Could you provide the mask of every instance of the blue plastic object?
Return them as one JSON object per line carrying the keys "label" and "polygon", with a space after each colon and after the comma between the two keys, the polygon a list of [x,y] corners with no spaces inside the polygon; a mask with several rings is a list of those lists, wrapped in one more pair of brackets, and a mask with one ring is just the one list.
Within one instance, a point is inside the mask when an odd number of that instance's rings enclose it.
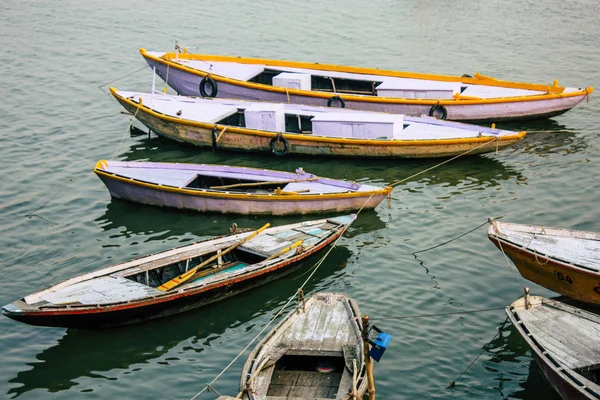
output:
{"label": "blue plastic object", "polygon": [[369,351],[370,357],[379,362],[384,353],[387,348],[390,341],[392,337],[391,335],[380,331],[377,338]]}

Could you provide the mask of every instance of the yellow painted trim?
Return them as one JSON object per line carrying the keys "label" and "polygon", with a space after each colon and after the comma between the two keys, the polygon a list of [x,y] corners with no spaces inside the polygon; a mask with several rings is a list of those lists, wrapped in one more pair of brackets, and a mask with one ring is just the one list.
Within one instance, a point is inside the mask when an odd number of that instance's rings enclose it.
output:
{"label": "yellow painted trim", "polygon": [[[327,64],[317,64],[279,60],[198,54],[182,53],[177,55],[181,59],[212,61],[234,62],[246,64],[263,64],[284,67],[303,68],[332,71],[406,78],[456,82],[541,91],[545,91],[545,94],[528,96],[521,96],[486,99],[481,99],[463,96],[454,99],[442,100],[431,100],[360,96],[349,94],[335,93],[345,100],[379,103],[432,105],[461,105],[506,103],[524,101],[535,101],[567,97],[572,97],[588,95],[594,91],[592,87],[569,93],[562,93],[566,87],[558,86],[556,81],[551,85],[545,85],[499,80],[476,73],[472,78],[467,78],[452,76],[404,72]],[[213,80],[253,89],[295,95],[329,99],[333,93],[304,90],[289,89],[251,82],[243,81],[213,74],[209,74]],[[205,72],[178,63],[170,60],[175,57],[175,53],[166,53],[159,57],[148,54],[145,49],[141,47],[140,52],[144,57],[167,66],[201,76],[209,75]]]}
{"label": "yellow painted trim", "polygon": [[[478,144],[491,141],[493,137],[486,136],[482,137],[450,139],[406,140],[353,139],[339,138],[333,138],[318,136],[298,134],[282,133],[282,136],[288,140],[327,143],[345,145],[389,146],[429,146],[446,145],[469,144]],[[110,87],[109,89],[115,98],[132,106],[138,109],[137,113],[144,112],[147,114],[164,121],[207,129],[212,129],[214,126],[219,131],[228,126],[227,132],[246,135],[272,138],[278,135],[276,132],[264,131],[224,125],[204,123],[180,118],[172,117],[155,111],[144,104],[140,105],[132,100],[119,95],[116,88]],[[507,135],[498,137],[498,142],[519,140],[525,137],[527,131],[521,131],[511,135]]]}
{"label": "yellow painted trim", "polygon": [[367,197],[381,195],[387,196],[393,188],[389,186],[378,190],[371,191],[331,194],[316,194],[294,195],[288,192],[284,195],[277,195],[274,193],[271,195],[257,194],[229,193],[213,192],[206,190],[193,190],[158,184],[139,181],[134,179],[126,178],[110,173],[98,167],[100,160],[94,169],[94,173],[110,179],[138,186],[185,195],[190,195],[196,197],[202,197],[221,198],[233,200],[249,200],[272,201],[289,201],[294,200],[298,201],[330,200]]}

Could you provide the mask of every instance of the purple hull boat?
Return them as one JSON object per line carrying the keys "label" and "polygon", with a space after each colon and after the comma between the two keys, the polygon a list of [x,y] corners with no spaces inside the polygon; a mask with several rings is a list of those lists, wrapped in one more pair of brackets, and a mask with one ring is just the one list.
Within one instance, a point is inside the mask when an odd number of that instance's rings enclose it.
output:
{"label": "purple hull boat", "polygon": [[460,121],[491,122],[545,118],[562,114],[586,99],[593,91],[593,87],[583,88],[559,86],[557,81],[548,85],[503,81],[479,74],[458,76],[448,76],[325,64],[201,54],[192,54],[183,49],[183,53],[175,52],[150,52],[140,48],[141,54],[156,74],[181,95],[211,97],[236,98],[318,106],[343,107],[362,110],[414,115],[428,114],[439,118]]}
{"label": "purple hull boat", "polygon": [[392,187],[381,188],[369,185],[321,177],[307,173],[301,167],[294,173],[262,169],[220,165],[109,161],[101,160],[96,165],[94,171],[106,185],[112,197],[138,203],[204,212],[283,215],[350,211],[363,208],[368,209],[374,208],[387,196],[391,193]]}

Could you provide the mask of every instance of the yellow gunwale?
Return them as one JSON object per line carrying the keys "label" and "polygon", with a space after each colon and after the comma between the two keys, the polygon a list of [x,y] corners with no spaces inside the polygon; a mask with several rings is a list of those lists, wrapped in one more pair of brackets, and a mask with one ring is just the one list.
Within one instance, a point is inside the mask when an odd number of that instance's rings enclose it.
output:
{"label": "yellow gunwale", "polygon": [[[432,146],[445,145],[478,144],[485,142],[499,142],[520,140],[525,137],[527,131],[519,131],[512,135],[499,136],[495,138],[491,137],[460,138],[456,139],[422,139],[401,140],[395,139],[390,140],[372,139],[358,139],[332,138],[320,136],[315,136],[292,133],[281,133],[284,138],[294,141],[299,140],[311,142],[317,142],[347,145],[388,146]],[[207,129],[215,128],[221,130],[227,127],[227,134],[235,133],[252,136],[256,136],[272,138],[278,135],[278,132],[271,132],[217,124],[212,124],[173,117],[157,112],[143,103],[143,98],[141,98],[141,105],[128,98],[119,95],[116,88],[110,86],[109,90],[117,100],[122,101],[148,114],[164,121]]]}
{"label": "yellow gunwale", "polygon": [[542,91],[546,90],[547,94],[527,96],[503,97],[484,99],[468,98],[459,96],[454,99],[437,100],[433,99],[413,99],[367,96],[360,96],[351,94],[322,92],[305,90],[290,89],[234,79],[214,74],[210,74],[214,80],[231,84],[259,90],[328,99],[333,95],[339,96],[345,100],[379,103],[387,103],[429,105],[441,104],[445,106],[456,105],[490,104],[529,101],[536,101],[589,95],[595,90],[591,87],[568,93],[562,93],[566,87],[499,80],[476,73],[473,78],[466,78],[455,76],[405,72],[329,64],[321,64],[291,61],[241,57],[183,53],[178,54],[170,52],[164,53],[160,58],[150,54],[143,48],[139,48],[142,56],[170,67],[204,77],[209,74],[194,68],[180,64],[171,60],[176,56],[181,59],[194,60],[233,62],[248,64],[263,64],[284,67],[303,68],[332,71],[406,78],[459,82],[470,84],[475,84]]}
{"label": "yellow gunwale", "polygon": [[93,171],[98,175],[114,180],[143,187],[157,189],[163,191],[200,197],[225,198],[239,200],[281,201],[299,201],[329,200],[368,197],[381,195],[386,196],[391,192],[392,187],[388,186],[381,189],[372,191],[356,192],[332,194],[315,194],[293,195],[292,194],[278,195],[274,193],[266,195],[262,194],[222,193],[227,191],[211,191],[202,189],[194,190],[181,188],[154,183],[143,182],[135,179],[125,178],[108,172],[103,169],[106,165],[106,160],[99,160],[96,164]]}

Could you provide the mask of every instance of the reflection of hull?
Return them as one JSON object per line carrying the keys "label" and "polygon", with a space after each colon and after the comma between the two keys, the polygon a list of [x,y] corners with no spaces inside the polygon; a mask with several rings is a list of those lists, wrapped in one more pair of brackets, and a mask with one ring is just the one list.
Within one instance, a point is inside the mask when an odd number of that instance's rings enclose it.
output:
{"label": "reflection of hull", "polygon": [[[391,191],[391,187],[382,188],[327,178],[318,177],[300,170],[295,173],[262,169],[218,165],[107,161],[103,160],[97,163],[94,171],[106,185],[112,197],[137,203],[205,212],[282,215],[339,212],[375,208]],[[196,180],[200,176],[208,182],[202,186],[188,186],[190,181]],[[222,189],[212,189],[210,185],[223,185],[223,181],[228,182],[247,182],[227,186]]]}
{"label": "reflection of hull", "polygon": [[[523,277],[548,289],[572,298],[594,304],[600,304],[600,272],[597,266],[600,261],[600,234],[562,229],[545,228],[494,221],[490,227],[488,235],[491,241],[511,259]],[[583,249],[588,252],[582,253]]]}
{"label": "reflection of hull", "polygon": [[218,62],[223,61],[246,64],[259,64],[287,66],[322,70],[327,74],[329,68],[339,73],[377,74],[383,79],[389,76],[410,75],[409,78],[420,78],[419,74],[415,74],[359,68],[264,60],[229,57],[166,53],[161,56],[157,53],[150,53],[141,48],[141,53],[151,68],[155,68],[158,75],[180,94],[191,96],[200,96],[199,86],[205,76],[210,75],[218,87],[216,96],[319,106],[327,106],[333,96],[343,98],[346,108],[413,115],[429,114],[436,105],[445,107],[448,119],[467,121],[505,121],[526,120],[551,117],[568,111],[587,97],[594,89],[573,89],[567,92],[562,88],[550,86],[504,82],[477,75],[473,78],[425,76],[421,79],[440,80],[462,82],[466,85],[475,84],[487,85],[531,90],[537,95],[504,96],[485,98],[471,98],[465,97],[430,99],[410,99],[292,89],[230,78],[185,65],[190,61],[207,60],[206,65],[210,65],[211,58]]}
{"label": "reflection of hull", "polygon": [[560,302],[535,296],[531,297],[527,296],[527,300],[520,298],[507,307],[506,312],[511,322],[529,346],[532,354],[549,383],[563,399],[600,399],[600,386],[583,376],[578,372],[596,370],[600,361],[598,358],[599,350],[597,337],[600,326],[600,320],[598,316]]}
{"label": "reflection of hull", "polygon": [[[291,155],[325,156],[399,159],[406,158],[426,158],[449,157],[465,153],[470,154],[478,154],[490,152],[510,146],[524,138],[527,132],[515,132],[438,120],[430,118],[404,117],[404,121],[418,127],[414,134],[402,131],[398,132],[398,137],[388,138],[353,136],[354,133],[344,133],[343,137],[272,131],[242,127],[193,116],[185,117],[186,113],[166,114],[166,107],[161,103],[153,104],[153,100],[167,100],[171,103],[178,102],[183,105],[192,102],[200,102],[209,100],[189,100],[185,103],[177,98],[163,95],[144,99],[140,93],[122,92],[111,87],[111,92],[123,107],[147,127],[160,136],[173,140],[192,145],[222,150],[276,153],[274,145],[275,141],[283,141],[285,145],[284,149],[276,150]],[[390,118],[388,114],[374,114],[379,118]],[[353,124],[344,122],[346,129]]]}

